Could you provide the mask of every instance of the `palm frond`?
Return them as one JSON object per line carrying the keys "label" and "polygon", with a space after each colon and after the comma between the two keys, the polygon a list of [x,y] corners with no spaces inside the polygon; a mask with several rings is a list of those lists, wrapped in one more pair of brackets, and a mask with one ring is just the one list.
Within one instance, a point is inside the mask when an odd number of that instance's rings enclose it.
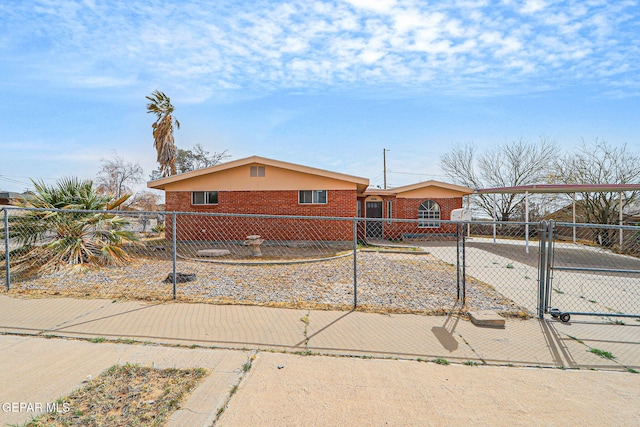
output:
{"label": "palm frond", "polygon": [[[20,246],[20,254],[14,259],[16,275],[52,274],[61,271],[76,272],[96,268],[103,265],[118,265],[131,259],[120,246],[137,242],[136,236],[131,232],[123,230],[129,223],[127,219],[114,213],[104,212],[81,212],[85,210],[111,210],[119,206],[128,199],[129,195],[125,195],[115,200],[111,197],[98,194],[91,181],[74,178],[63,178],[52,186],[48,186],[41,181],[33,181],[37,192],[32,203],[37,207],[61,210],[41,211],[29,211],[11,218],[11,233]],[[64,210],[75,210],[72,212],[64,212]]]}

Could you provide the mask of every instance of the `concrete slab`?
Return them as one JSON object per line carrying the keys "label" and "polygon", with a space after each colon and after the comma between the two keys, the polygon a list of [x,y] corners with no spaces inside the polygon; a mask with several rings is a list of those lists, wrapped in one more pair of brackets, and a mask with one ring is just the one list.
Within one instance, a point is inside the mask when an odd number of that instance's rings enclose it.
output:
{"label": "concrete slab", "polygon": [[557,347],[557,341],[544,327],[545,323],[535,320],[507,319],[505,328],[483,328],[473,325],[470,321],[460,322],[456,330],[478,357],[490,364],[514,364],[534,366],[563,366],[563,360]]}
{"label": "concrete slab", "polygon": [[[573,364],[577,367],[585,368],[612,367],[629,368],[640,370],[640,324],[632,319],[626,325],[606,324],[588,321],[573,320],[568,323],[552,320],[548,321],[549,325],[567,345],[571,345],[574,350],[571,354]],[[611,353],[616,359],[608,360],[590,352],[591,348]]]}
{"label": "concrete slab", "polygon": [[546,425],[557,423],[572,425],[604,425],[635,426],[640,415],[637,402],[640,397],[640,375],[616,372],[568,371],[549,369],[494,367],[478,367],[459,365],[446,366],[408,361],[300,356],[285,354],[260,353],[248,375],[243,381],[216,425],[220,426],[277,425],[333,426],[354,425],[393,425],[416,426],[469,425]]}
{"label": "concrete slab", "polygon": [[203,249],[197,251],[197,256],[202,257],[219,257],[223,256],[230,255],[230,251],[225,249]]}
{"label": "concrete slab", "polygon": [[[248,354],[242,351],[190,349],[152,346],[100,343],[95,344],[84,341],[1,335],[0,340],[0,352],[2,359],[0,366],[1,383],[0,403],[23,402],[39,403],[44,406],[82,386],[88,375],[95,377],[114,364],[136,363],[145,366],[155,366],[161,368],[205,367],[211,373],[196,390],[180,411],[175,413],[172,425],[210,425],[219,409],[225,402],[231,388],[237,383]],[[0,424],[21,424],[39,413],[27,411],[15,412],[3,410],[0,405]]]}
{"label": "concrete slab", "polygon": [[288,309],[276,309],[264,307],[228,305],[170,303],[155,304],[125,303],[117,302],[82,318],[77,323],[67,325],[52,332],[58,335],[83,337],[92,336],[102,336],[108,338],[130,338],[142,341],[161,343],[212,346],[231,348],[255,348],[281,350],[288,349],[294,346],[304,338],[304,323],[300,320],[307,311]]}
{"label": "concrete slab", "polygon": [[457,325],[464,321],[457,318],[441,316],[399,315],[376,314],[357,312],[334,312],[312,311],[309,316],[308,341],[307,350],[327,354],[363,355],[379,357],[418,358],[430,358],[443,357],[448,359],[461,361],[478,359],[474,353],[460,338],[456,331]]}
{"label": "concrete slab", "polygon": [[477,326],[486,327],[496,327],[503,328],[505,325],[505,319],[498,314],[494,311],[488,310],[482,310],[480,311],[470,311],[469,315],[471,322]]}
{"label": "concrete slab", "polygon": [[112,300],[91,300],[64,298],[55,298],[41,299],[37,298],[29,299],[16,298],[0,294],[0,328],[0,332],[12,332],[37,333],[43,330],[55,328],[84,315],[99,309],[104,306],[111,304]]}

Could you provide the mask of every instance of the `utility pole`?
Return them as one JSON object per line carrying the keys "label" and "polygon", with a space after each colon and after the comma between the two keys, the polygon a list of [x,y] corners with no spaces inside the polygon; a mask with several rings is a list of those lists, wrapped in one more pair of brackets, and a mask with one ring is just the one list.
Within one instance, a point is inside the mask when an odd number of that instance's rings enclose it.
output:
{"label": "utility pole", "polygon": [[384,184],[384,188],[386,191],[387,187],[387,178],[386,159],[386,152],[391,150],[384,148],[383,149],[383,166]]}

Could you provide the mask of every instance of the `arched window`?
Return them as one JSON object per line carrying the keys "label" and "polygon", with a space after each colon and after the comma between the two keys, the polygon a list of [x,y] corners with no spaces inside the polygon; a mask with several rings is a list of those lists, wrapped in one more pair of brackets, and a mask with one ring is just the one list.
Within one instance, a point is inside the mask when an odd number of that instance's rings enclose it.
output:
{"label": "arched window", "polygon": [[435,201],[431,200],[427,200],[421,204],[418,210],[418,220],[419,218],[418,227],[421,228],[438,228],[441,226],[439,222],[435,222],[441,220],[440,206]]}

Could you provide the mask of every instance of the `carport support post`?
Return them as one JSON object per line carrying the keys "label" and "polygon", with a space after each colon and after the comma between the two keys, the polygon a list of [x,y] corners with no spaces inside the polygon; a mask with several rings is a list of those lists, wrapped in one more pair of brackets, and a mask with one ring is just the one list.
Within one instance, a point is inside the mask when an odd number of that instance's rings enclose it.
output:
{"label": "carport support post", "polygon": [[573,204],[571,205],[572,209],[573,229],[573,242],[574,246],[576,243],[576,193],[573,193]]}
{"label": "carport support post", "polygon": [[529,209],[530,211],[529,202],[529,192],[525,190],[525,223],[526,221],[525,228],[525,232],[526,252],[528,255],[529,251]]}
{"label": "carport support post", "polygon": [[[622,192],[620,192],[619,195],[619,224],[622,226],[623,224],[623,209],[622,196]],[[623,231],[622,227],[619,230],[619,244],[621,250],[623,246]]]}
{"label": "carport support post", "polygon": [[177,296],[177,240],[176,236],[177,232],[176,225],[177,221],[176,220],[177,215],[175,212],[172,216],[172,253],[173,275],[173,299],[176,300]]}
{"label": "carport support post", "polygon": [[5,251],[5,263],[6,285],[6,290],[9,291],[10,289],[10,263],[9,240],[9,234],[8,213],[8,209],[3,209],[4,213],[4,217]]}
{"label": "carport support post", "polygon": [[497,204],[495,194],[493,196],[494,207],[493,208],[493,243],[496,244],[496,231],[497,211]]}
{"label": "carport support post", "polygon": [[356,309],[357,307],[357,245],[358,241],[357,236],[357,227],[358,221],[354,217],[353,224],[353,294],[354,292],[353,308]]}

